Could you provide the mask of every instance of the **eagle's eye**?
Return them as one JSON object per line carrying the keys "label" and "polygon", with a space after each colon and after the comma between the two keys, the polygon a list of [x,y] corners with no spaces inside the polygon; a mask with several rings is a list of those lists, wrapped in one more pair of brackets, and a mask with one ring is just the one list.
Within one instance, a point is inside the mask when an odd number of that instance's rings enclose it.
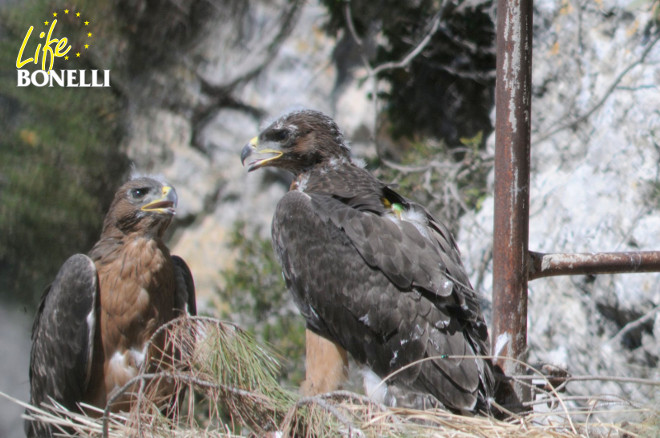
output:
{"label": "eagle's eye", "polygon": [[279,129],[274,131],[273,131],[270,137],[273,141],[278,142],[282,142],[286,140],[288,138],[289,134],[288,130],[284,129]]}
{"label": "eagle's eye", "polygon": [[149,192],[150,189],[147,187],[143,187],[141,188],[135,188],[130,190],[130,194],[132,198],[137,199],[141,199],[145,197]]}

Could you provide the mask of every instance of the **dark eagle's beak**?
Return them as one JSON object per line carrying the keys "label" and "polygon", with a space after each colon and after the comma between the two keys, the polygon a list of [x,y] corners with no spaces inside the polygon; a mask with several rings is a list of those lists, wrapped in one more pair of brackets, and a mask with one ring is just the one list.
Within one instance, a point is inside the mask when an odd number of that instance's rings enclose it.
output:
{"label": "dark eagle's beak", "polygon": [[141,207],[141,210],[147,212],[152,212],[171,215],[175,214],[178,198],[175,190],[172,186],[163,185],[161,192],[161,197]]}
{"label": "dark eagle's beak", "polygon": [[258,149],[258,137],[254,137],[242,148],[241,157],[241,162],[244,166],[246,159],[254,154],[259,155],[265,155],[265,158],[259,158],[249,163],[248,168],[248,172],[255,170],[268,165],[282,156],[283,152],[279,150],[267,148],[262,149]]}

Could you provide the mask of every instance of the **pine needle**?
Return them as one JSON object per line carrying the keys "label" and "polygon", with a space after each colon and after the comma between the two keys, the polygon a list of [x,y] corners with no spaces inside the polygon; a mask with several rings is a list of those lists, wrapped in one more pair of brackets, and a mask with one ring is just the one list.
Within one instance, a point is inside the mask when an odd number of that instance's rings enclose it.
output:
{"label": "pine needle", "polygon": [[[300,397],[296,392],[285,389],[278,383],[279,363],[277,356],[255,341],[254,337],[232,324],[212,318],[194,317],[177,319],[166,326],[168,342],[164,362],[158,371],[150,373],[145,370],[114,395],[118,397],[125,391],[133,391],[135,398],[131,412],[115,414],[89,406],[83,406],[88,415],[70,411],[55,403],[42,406],[33,406],[1,393],[6,398],[26,408],[25,418],[50,424],[63,436],[102,437],[146,436],[191,437],[209,438],[243,436],[248,432],[257,436],[354,437],[396,437],[400,436],[457,437],[569,438],[578,437],[656,437],[660,431],[660,406],[643,407],[616,396],[569,397],[550,391],[538,396],[543,398],[531,405],[533,412],[504,421],[479,416],[469,417],[438,410],[421,411],[387,407],[373,402],[364,396],[347,391],[341,391],[310,397]],[[178,401],[177,410],[162,413],[162,399],[157,398],[159,382],[176,383],[177,388],[187,388],[187,398]],[[613,418],[624,418],[628,421],[614,423]]]}

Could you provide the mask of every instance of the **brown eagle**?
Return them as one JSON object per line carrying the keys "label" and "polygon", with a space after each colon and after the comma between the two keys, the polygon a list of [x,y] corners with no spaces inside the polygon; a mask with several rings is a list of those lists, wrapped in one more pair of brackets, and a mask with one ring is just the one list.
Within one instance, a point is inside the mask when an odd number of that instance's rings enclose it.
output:
{"label": "brown eagle", "polygon": [[[288,114],[275,121],[243,147],[241,157],[243,164],[249,157],[248,171],[270,166],[288,170],[294,177],[290,190],[278,203],[272,222],[272,240],[287,286],[306,321],[307,330],[325,339],[319,340],[308,334],[307,376],[321,374],[321,382],[305,382],[304,393],[334,390],[339,383],[327,373],[344,374],[331,369],[329,362],[339,359],[345,365],[345,350],[383,379],[395,371],[388,381],[390,394],[381,394],[385,402],[396,403],[395,388],[432,396],[434,406],[439,402],[453,412],[464,413],[488,411],[494,383],[491,361],[483,357],[489,354],[489,337],[476,294],[471,286],[454,240],[446,226],[437,220],[422,206],[402,196],[391,187],[351,161],[349,148],[339,128],[331,118],[317,111],[305,110]],[[326,367],[322,372],[310,370],[310,366]],[[336,346],[327,358],[327,344]]]}
{"label": "brown eagle", "polygon": [[[165,334],[156,338],[149,349],[146,344],[160,326],[183,314],[196,315],[195,292],[191,272],[182,258],[171,256],[162,238],[175,213],[177,195],[173,187],[155,179],[142,177],[130,180],[118,189],[104,221],[101,236],[88,255],[76,254],[69,258],[60,269],[54,281],[46,290],[42,298],[33,324],[30,363],[30,404],[37,406],[54,401],[71,410],[79,410],[78,403],[82,402],[104,409],[110,397],[143,367],[150,372],[158,371],[167,340]],[[157,392],[161,396],[159,408],[168,413],[178,397],[171,382],[160,381]],[[51,436],[54,432],[48,424],[26,420],[25,426],[27,437]],[[130,389],[111,407],[113,411],[130,409],[131,393]]]}

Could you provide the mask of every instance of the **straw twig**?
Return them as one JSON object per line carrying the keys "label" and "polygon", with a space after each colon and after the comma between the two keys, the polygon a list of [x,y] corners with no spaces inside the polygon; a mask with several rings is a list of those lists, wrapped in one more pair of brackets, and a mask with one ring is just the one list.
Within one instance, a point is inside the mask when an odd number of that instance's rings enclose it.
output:
{"label": "straw twig", "polygon": [[[98,437],[111,438],[124,436],[221,437],[234,436],[248,430],[260,436],[276,431],[284,435],[317,436],[423,436],[540,438],[545,437],[570,438],[585,436],[654,436],[660,429],[654,420],[660,413],[658,409],[614,395],[593,394],[588,396],[560,394],[541,371],[526,364],[532,375],[511,377],[539,389],[534,380],[545,381],[546,391],[538,392],[537,399],[527,404],[531,411],[524,415],[513,415],[505,421],[485,416],[466,417],[437,409],[425,410],[391,408],[374,402],[366,396],[348,391],[340,391],[309,397],[301,397],[282,388],[277,381],[277,362],[271,353],[234,325],[210,318],[199,317],[169,324],[167,334],[179,351],[188,351],[176,360],[173,367],[163,371],[139,374],[115,393],[108,406],[136,387],[131,413],[112,413],[108,407],[100,409],[84,405],[79,412],[71,412],[54,402],[43,406],[33,406],[1,393],[6,398],[24,407],[27,420],[47,423],[64,436]],[[160,380],[173,381],[188,388],[189,397],[188,410],[181,409],[181,414],[170,418],[165,417],[150,399],[153,395],[150,384]],[[647,379],[610,376],[567,376],[561,385],[589,380],[617,381],[626,383],[657,386],[659,382]],[[443,356],[434,360],[463,360],[466,356]],[[614,414],[625,418],[629,423],[613,423]],[[551,376],[554,384],[562,379]],[[383,380],[390,381],[395,373]],[[198,409],[208,404],[208,409]]]}

